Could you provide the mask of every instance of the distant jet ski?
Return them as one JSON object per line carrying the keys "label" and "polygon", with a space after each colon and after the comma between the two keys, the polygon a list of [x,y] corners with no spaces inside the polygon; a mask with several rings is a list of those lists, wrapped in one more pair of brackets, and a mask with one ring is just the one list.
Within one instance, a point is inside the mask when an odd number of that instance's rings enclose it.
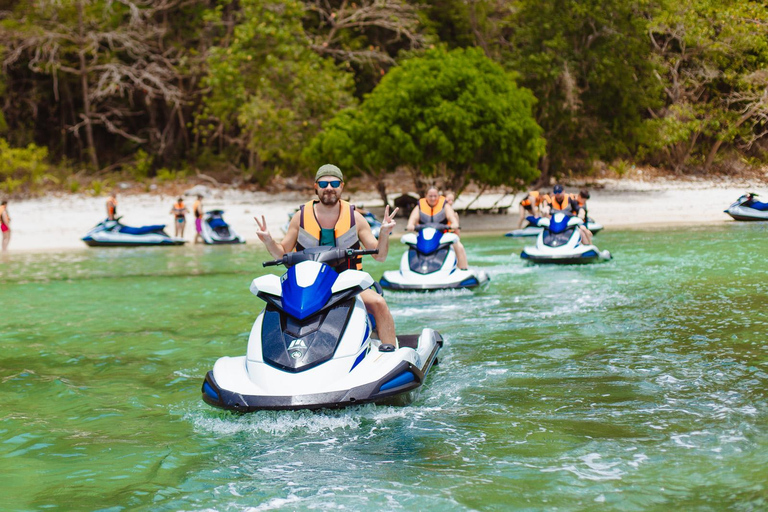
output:
{"label": "distant jet ski", "polygon": [[[529,225],[524,228],[511,231],[504,235],[508,237],[531,237],[538,236],[543,231],[543,227]],[[596,234],[605,228],[602,225],[589,218],[587,224],[587,228],[594,234]]]}
{"label": "distant jet ski", "polygon": [[474,288],[487,284],[490,279],[484,271],[476,269],[458,270],[453,244],[458,240],[458,236],[452,233],[443,233],[444,225],[417,225],[417,233],[407,233],[401,237],[401,242],[408,245],[409,249],[402,257],[399,271],[385,271],[380,281],[381,286],[386,289],[404,291],[429,291],[460,288]]}
{"label": "distant jet ski", "polygon": [[743,195],[726,210],[723,211],[728,214],[734,219],[740,221],[764,221],[768,220],[768,203],[759,202],[753,199],[759,195],[755,193],[748,193]]}
{"label": "distant jet ski", "polygon": [[281,260],[266,262],[265,266],[282,264],[289,268],[283,276],[267,275],[254,279],[250,287],[251,292],[266,302],[266,307],[255,321],[248,342],[246,355],[237,357],[221,357],[207,374],[202,385],[202,399],[211,406],[242,412],[263,410],[336,408],[366,403],[405,405],[414,400],[443,343],[440,333],[425,327],[419,335],[398,335],[398,346],[382,344],[375,332],[375,327],[359,294],[375,284],[369,273],[352,269],[337,273],[333,268],[375,251],[343,249],[320,246],[286,254]]}
{"label": "distant jet ski", "polygon": [[581,236],[578,226],[584,223],[578,218],[557,212],[550,218],[543,218],[527,217],[530,223],[545,228],[538,236],[535,246],[525,247],[521,254],[522,259],[535,263],[569,264],[588,263],[612,259],[609,251],[600,251],[595,245],[582,245]]}
{"label": "distant jet ski", "polygon": [[91,229],[82,240],[89,246],[133,246],[182,245],[187,242],[184,238],[171,237],[164,231],[165,225],[154,225],[138,227],[126,226],[120,223],[120,218],[114,220],[104,220]]}
{"label": "distant jet ski", "polygon": [[244,239],[234,231],[230,225],[223,220],[223,210],[212,210],[205,213],[201,226],[201,236],[206,244],[236,244],[245,243]]}

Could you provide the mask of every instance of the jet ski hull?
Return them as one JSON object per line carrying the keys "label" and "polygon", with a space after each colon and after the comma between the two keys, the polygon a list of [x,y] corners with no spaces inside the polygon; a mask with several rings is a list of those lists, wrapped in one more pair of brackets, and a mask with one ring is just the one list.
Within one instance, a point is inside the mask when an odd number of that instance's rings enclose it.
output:
{"label": "jet ski hull", "polygon": [[762,211],[742,206],[737,206],[724,211],[735,220],[740,221],[768,221],[768,211]]}
{"label": "jet ski hull", "polygon": [[187,242],[182,238],[170,237],[164,230],[164,225],[155,225],[136,228],[123,225],[116,220],[104,220],[88,232],[81,240],[91,247],[131,247],[154,246],[172,246],[182,245]]}
{"label": "jet ski hull", "polygon": [[[394,291],[434,291],[454,289],[472,289],[484,286],[488,284],[490,279],[485,271],[469,269],[464,271],[455,271],[448,282],[438,279],[429,279],[425,276],[419,276],[406,281],[403,277],[402,273],[398,271],[385,271],[379,282],[383,288]],[[421,277],[421,282],[416,282]]]}
{"label": "jet ski hull", "polygon": [[[418,392],[432,366],[436,363],[439,350],[443,344],[443,338],[435,331],[426,328],[422,335],[400,336],[400,348],[394,352],[380,352],[372,350],[367,357],[381,364],[389,364],[391,368],[378,378],[370,379],[348,388],[316,392],[318,386],[308,386],[305,393],[285,395],[249,393],[242,390],[228,388],[217,381],[216,374],[225,375],[232,381],[232,372],[247,372],[246,356],[220,359],[215,368],[207,373],[202,386],[202,398],[208,404],[218,408],[239,412],[253,412],[263,410],[297,410],[334,409],[369,403],[400,406],[408,405],[418,396]],[[360,364],[359,374],[371,375],[370,369]],[[235,375],[234,380],[248,378],[247,375]],[[412,357],[420,352],[424,357]],[[380,361],[388,356],[390,361]]]}
{"label": "jet ski hull", "polygon": [[599,251],[595,248],[576,254],[542,254],[531,251],[529,247],[521,253],[521,258],[532,263],[541,264],[587,264],[602,261],[610,260],[612,257],[608,251]]}

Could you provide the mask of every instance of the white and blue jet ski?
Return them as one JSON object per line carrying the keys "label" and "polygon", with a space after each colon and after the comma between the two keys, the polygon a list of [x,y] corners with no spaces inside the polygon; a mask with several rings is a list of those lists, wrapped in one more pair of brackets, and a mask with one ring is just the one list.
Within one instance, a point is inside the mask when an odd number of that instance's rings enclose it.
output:
{"label": "white and blue jet ski", "polygon": [[760,202],[753,199],[759,195],[751,192],[743,195],[736,201],[732,204],[724,212],[730,215],[734,220],[741,221],[768,221],[768,203]]}
{"label": "white and blue jet ski", "polygon": [[[510,231],[505,234],[506,237],[533,237],[537,236],[542,232],[544,228],[539,226],[529,225],[523,228]],[[594,234],[596,234],[602,230],[603,230],[604,226],[593,219],[589,217],[586,227]]]}
{"label": "white and blue jet ski", "polygon": [[538,236],[535,246],[525,247],[521,254],[522,259],[535,263],[567,264],[588,263],[611,259],[611,254],[608,250],[600,251],[595,245],[582,245],[581,240],[581,234],[578,228],[584,222],[577,217],[558,212],[550,218],[542,218],[528,217],[529,223],[545,228]]}
{"label": "white and blue jet ski", "polygon": [[336,408],[372,402],[377,404],[406,405],[414,399],[443,344],[442,336],[428,327],[418,335],[398,335],[398,347],[381,343],[375,332],[373,323],[359,294],[375,284],[369,273],[356,270],[335,271],[334,267],[358,257],[377,252],[325,247],[314,247],[285,255],[281,260],[266,262],[265,266],[284,264],[288,269],[283,276],[268,275],[253,279],[250,291],[268,304],[257,318],[251,331],[245,356],[220,358],[206,376],[202,386],[202,399],[210,405],[229,410],[244,412],[263,410]]}
{"label": "white and blue jet ski", "polygon": [[244,239],[234,231],[230,225],[223,220],[223,210],[212,210],[205,213],[201,225],[201,236],[206,244],[238,244],[245,243]]}
{"label": "white and blue jet ski", "polygon": [[91,229],[82,240],[89,246],[165,246],[182,245],[187,242],[184,238],[171,237],[164,231],[165,225],[153,225],[138,227],[125,226],[119,222],[120,218],[114,220],[104,220]]}
{"label": "white and blue jet ski", "polygon": [[385,271],[380,281],[381,286],[386,289],[402,291],[430,291],[463,288],[476,288],[486,284],[491,280],[486,272],[478,269],[469,268],[465,270],[458,269],[455,251],[452,245],[459,239],[455,233],[442,233],[445,225],[416,225],[417,233],[407,233],[401,237],[401,242],[408,245],[408,250],[402,256],[399,271]]}

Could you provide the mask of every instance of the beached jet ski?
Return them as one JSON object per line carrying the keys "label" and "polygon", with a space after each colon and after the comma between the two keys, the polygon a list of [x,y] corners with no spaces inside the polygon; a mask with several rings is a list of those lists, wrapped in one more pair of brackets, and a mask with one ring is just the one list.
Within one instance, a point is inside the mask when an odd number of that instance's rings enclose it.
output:
{"label": "beached jet ski", "polygon": [[243,412],[274,409],[305,409],[334,408],[370,402],[403,406],[412,401],[434,362],[443,343],[442,336],[427,327],[418,335],[398,335],[399,347],[381,343],[375,332],[375,327],[359,294],[375,284],[367,272],[355,270],[335,271],[334,267],[373,252],[320,246],[286,254],[281,260],[266,262],[265,266],[283,264],[288,268],[284,276],[268,275],[253,279],[250,291],[266,302],[266,308],[257,318],[251,331],[245,356],[220,358],[206,376],[202,386],[202,399],[214,407]]}
{"label": "beached jet ski", "polygon": [[138,227],[125,226],[119,222],[120,218],[114,220],[104,220],[91,229],[82,239],[88,246],[131,246],[182,245],[187,242],[183,238],[171,237],[164,231],[165,225],[154,225]]}
{"label": "beached jet ski", "polygon": [[205,213],[201,225],[201,236],[206,244],[234,244],[245,243],[244,239],[234,231],[232,227],[223,220],[223,210],[212,210]]}
{"label": "beached jet ski", "polygon": [[730,215],[733,219],[741,221],[768,221],[768,203],[759,202],[753,199],[759,195],[751,192],[743,195],[726,210],[724,212]]}
{"label": "beached jet ski", "polygon": [[486,272],[476,269],[458,270],[453,244],[458,240],[458,236],[452,233],[443,233],[444,225],[416,225],[417,233],[406,233],[400,240],[410,248],[402,257],[399,271],[385,271],[380,281],[381,286],[386,289],[405,291],[427,291],[460,288],[474,288],[487,284],[490,279]]}
{"label": "beached jet ski", "polygon": [[533,225],[541,226],[545,229],[539,234],[535,246],[525,247],[521,254],[521,258],[534,263],[553,263],[562,264],[585,263],[611,259],[611,254],[608,250],[600,251],[595,245],[582,245],[581,240],[581,235],[577,225],[584,224],[580,218],[557,212],[550,218],[544,218],[528,217],[528,221]]}
{"label": "beached jet ski", "polygon": [[[506,233],[505,236],[510,237],[532,237],[537,236],[542,232],[544,228],[539,226],[529,225],[521,229],[517,229]],[[587,227],[594,235],[601,231],[604,227],[589,217],[587,224]]]}

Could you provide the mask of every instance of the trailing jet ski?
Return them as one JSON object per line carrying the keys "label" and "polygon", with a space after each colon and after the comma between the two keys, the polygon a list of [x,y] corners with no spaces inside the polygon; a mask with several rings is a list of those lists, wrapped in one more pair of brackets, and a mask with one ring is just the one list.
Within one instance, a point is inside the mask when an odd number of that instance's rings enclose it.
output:
{"label": "trailing jet ski", "polygon": [[334,267],[364,255],[378,252],[320,246],[286,254],[282,259],[264,263],[265,266],[283,264],[288,268],[284,276],[268,275],[254,279],[250,287],[251,292],[268,303],[252,327],[245,356],[220,358],[206,375],[202,387],[202,399],[211,406],[243,412],[262,410],[335,408],[371,402],[379,404],[405,405],[414,399],[443,344],[442,336],[428,327],[418,335],[398,336],[399,347],[380,343],[372,321],[359,294],[375,284],[367,272],[355,270],[335,271]]}
{"label": "trailing jet ski", "polygon": [[145,246],[168,245],[182,245],[187,242],[183,238],[171,237],[164,231],[165,225],[154,225],[138,227],[125,226],[119,222],[120,218],[113,220],[104,220],[91,229],[82,239],[88,246]]}
{"label": "trailing jet ski", "polygon": [[724,212],[728,214],[734,219],[740,221],[764,221],[768,220],[768,203],[760,202],[753,199],[759,195],[755,193],[748,193],[743,195],[726,210]]}
{"label": "trailing jet ski", "polygon": [[521,254],[521,258],[534,263],[553,263],[562,264],[585,263],[611,259],[610,251],[600,251],[595,245],[582,245],[581,240],[581,234],[577,226],[584,222],[577,217],[570,216],[564,213],[558,212],[550,218],[527,217],[531,224],[545,228],[539,235],[534,247],[525,247]]}
{"label": "trailing jet ski", "polygon": [[223,210],[212,210],[205,213],[201,226],[201,236],[206,244],[236,244],[245,243],[244,239],[234,231],[231,226],[223,220]]}
{"label": "trailing jet ski", "polygon": [[380,281],[381,286],[386,289],[405,291],[427,291],[458,288],[474,288],[487,284],[491,278],[484,271],[470,268],[466,270],[457,269],[456,255],[453,245],[458,239],[457,234],[441,232],[447,227],[441,224],[416,225],[417,233],[406,233],[400,240],[409,247],[402,257],[399,271],[385,271]]}
{"label": "trailing jet ski", "polygon": [[[506,233],[505,236],[510,237],[532,237],[537,236],[542,232],[544,228],[539,226],[529,225],[521,229],[517,229]],[[593,235],[601,231],[604,227],[593,219],[589,218],[586,225]]]}

